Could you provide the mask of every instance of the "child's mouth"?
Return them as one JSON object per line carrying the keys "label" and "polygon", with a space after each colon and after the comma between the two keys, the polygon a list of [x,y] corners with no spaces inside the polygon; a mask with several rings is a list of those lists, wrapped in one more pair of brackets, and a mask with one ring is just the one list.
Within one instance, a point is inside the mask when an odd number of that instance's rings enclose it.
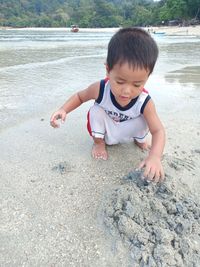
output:
{"label": "child's mouth", "polygon": [[129,100],[129,97],[127,96],[119,96],[121,100],[125,101]]}

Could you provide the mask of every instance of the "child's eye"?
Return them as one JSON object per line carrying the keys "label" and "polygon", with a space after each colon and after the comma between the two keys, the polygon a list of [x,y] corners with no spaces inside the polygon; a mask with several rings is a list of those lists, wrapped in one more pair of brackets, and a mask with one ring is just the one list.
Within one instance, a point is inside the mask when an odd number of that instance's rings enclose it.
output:
{"label": "child's eye", "polygon": [[116,81],[117,84],[124,84],[124,82],[120,81]]}
{"label": "child's eye", "polygon": [[134,87],[138,88],[142,85],[137,84],[134,84]]}

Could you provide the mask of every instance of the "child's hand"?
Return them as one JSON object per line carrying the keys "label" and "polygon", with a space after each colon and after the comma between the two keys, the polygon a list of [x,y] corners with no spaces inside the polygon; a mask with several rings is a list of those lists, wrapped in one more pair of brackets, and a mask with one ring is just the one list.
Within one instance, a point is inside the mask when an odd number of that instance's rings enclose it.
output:
{"label": "child's hand", "polygon": [[61,122],[64,123],[66,116],[66,112],[65,110],[61,108],[62,109],[60,109],[52,114],[50,121],[51,126],[55,128],[59,128],[60,126],[58,122],[56,121],[60,119],[61,119]]}
{"label": "child's hand", "polygon": [[158,183],[156,182],[160,182],[164,180],[164,173],[160,158],[156,156],[152,155],[149,155],[145,160],[140,163],[139,168],[139,169],[144,168],[144,172],[143,174],[146,179]]}

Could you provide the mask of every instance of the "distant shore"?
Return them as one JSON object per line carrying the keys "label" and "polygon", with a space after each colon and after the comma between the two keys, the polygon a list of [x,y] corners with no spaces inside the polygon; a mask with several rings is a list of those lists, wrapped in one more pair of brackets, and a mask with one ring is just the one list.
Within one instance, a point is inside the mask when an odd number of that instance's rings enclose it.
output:
{"label": "distant shore", "polygon": [[[167,35],[182,35],[187,36],[185,35],[192,36],[200,36],[200,25],[195,25],[197,26],[178,27],[180,26],[172,26],[152,27],[146,27],[145,29],[149,30],[150,32],[159,34],[160,33]],[[4,27],[0,27],[0,30],[14,30],[12,29],[19,30],[63,30],[69,30],[72,28],[34,28],[36,27],[28,28],[20,28]],[[116,31],[120,28],[80,28],[80,32],[97,31],[114,32]]]}
{"label": "distant shore", "polygon": [[150,27],[149,29],[154,32],[157,33],[163,33],[167,35],[182,35],[187,36],[185,35],[194,36],[200,36],[200,25],[196,25],[198,26],[189,26],[185,27],[173,26],[167,27],[169,26],[159,27]]}

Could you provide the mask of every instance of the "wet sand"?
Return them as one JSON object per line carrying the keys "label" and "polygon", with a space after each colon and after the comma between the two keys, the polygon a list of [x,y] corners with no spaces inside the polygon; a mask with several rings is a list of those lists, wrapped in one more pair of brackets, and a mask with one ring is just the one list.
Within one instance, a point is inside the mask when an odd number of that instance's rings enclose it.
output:
{"label": "wet sand", "polygon": [[[130,255],[123,243],[113,241],[102,225],[103,218],[99,215],[99,210],[102,206],[105,192],[121,187],[123,177],[133,170],[145,155],[134,144],[109,147],[109,160],[105,162],[92,159],[90,153],[92,142],[85,129],[85,120],[81,114],[87,110],[87,104],[70,115],[66,124],[59,131],[49,127],[49,111],[41,116],[4,130],[1,134],[1,160],[0,164],[1,190],[1,248],[0,265],[4,266],[92,266],[129,266]],[[200,155],[199,138],[200,134],[199,130],[200,120],[198,113],[194,114],[194,109],[192,104],[182,113],[162,115],[167,133],[167,144],[163,158],[163,162],[166,174],[171,177],[174,183],[182,182],[186,184],[188,195],[198,198],[200,187],[200,168],[199,159]],[[111,245],[116,244],[114,249]],[[177,190],[182,191],[181,187]]]}

